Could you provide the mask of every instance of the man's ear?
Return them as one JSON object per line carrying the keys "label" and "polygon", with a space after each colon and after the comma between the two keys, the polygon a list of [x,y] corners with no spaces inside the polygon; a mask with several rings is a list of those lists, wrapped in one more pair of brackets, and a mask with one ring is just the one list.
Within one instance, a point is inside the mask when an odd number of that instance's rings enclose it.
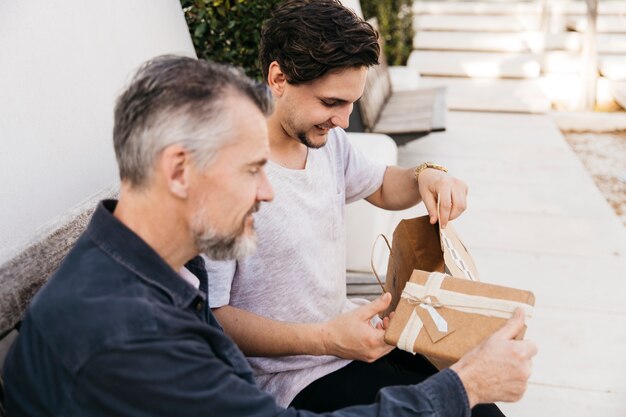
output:
{"label": "man's ear", "polygon": [[188,196],[190,173],[192,166],[191,156],[188,150],[179,145],[172,145],[165,148],[161,153],[159,165],[165,185],[171,193],[180,198],[185,200]]}
{"label": "man's ear", "polygon": [[282,71],[277,61],[273,61],[269,66],[268,75],[268,80],[267,78],[268,85],[274,96],[278,97],[282,96],[285,87],[287,83],[287,80],[285,75]]}

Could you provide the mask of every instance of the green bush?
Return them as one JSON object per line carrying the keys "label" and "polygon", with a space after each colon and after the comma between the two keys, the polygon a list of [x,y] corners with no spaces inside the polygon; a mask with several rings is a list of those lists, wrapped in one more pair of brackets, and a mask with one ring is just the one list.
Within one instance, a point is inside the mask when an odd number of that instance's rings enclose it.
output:
{"label": "green bush", "polygon": [[[258,61],[258,54],[261,28],[265,19],[269,18],[271,10],[283,0],[180,0],[182,5],[196,52],[198,57],[232,64],[243,68],[248,75],[259,80],[261,79],[261,71]],[[380,31],[386,42],[385,52],[390,65],[405,65],[412,48],[413,29],[412,24],[413,15],[411,8],[412,0],[360,0],[365,18],[377,17],[380,27]]]}
{"label": "green bush", "polygon": [[268,18],[274,6],[283,0],[180,0],[198,58],[233,64],[242,68],[249,76],[261,80],[261,71],[258,61],[258,55],[260,39],[260,33],[263,21]]}
{"label": "green bush", "polygon": [[381,35],[385,40],[385,54],[390,65],[405,65],[412,49],[412,42],[414,34],[412,23],[413,17],[412,7],[413,0],[361,0],[360,2],[365,18],[377,17]]}

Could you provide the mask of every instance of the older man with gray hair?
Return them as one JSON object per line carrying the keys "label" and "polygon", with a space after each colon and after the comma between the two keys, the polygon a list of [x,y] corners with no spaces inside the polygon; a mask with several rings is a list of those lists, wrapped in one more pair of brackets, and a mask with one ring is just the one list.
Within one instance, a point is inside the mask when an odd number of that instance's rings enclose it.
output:
{"label": "older man with gray hair", "polygon": [[[266,123],[268,106],[252,82],[230,67],[189,58],[160,56],[143,66],[116,104],[114,142],[122,185],[119,199],[100,202],[88,227],[60,267],[32,302],[5,365],[6,407],[9,416],[292,416],[309,416],[313,413],[278,407],[274,399],[257,386],[245,357],[223,331],[207,305],[207,278],[199,252],[217,260],[247,256],[256,246],[252,215],[263,201],[270,201],[274,195],[263,168],[270,153]],[[455,365],[418,385],[382,389],[375,404],[336,411],[332,416],[469,416],[470,407],[479,402],[520,397],[534,347],[511,340],[524,324],[520,314],[486,342]]]}

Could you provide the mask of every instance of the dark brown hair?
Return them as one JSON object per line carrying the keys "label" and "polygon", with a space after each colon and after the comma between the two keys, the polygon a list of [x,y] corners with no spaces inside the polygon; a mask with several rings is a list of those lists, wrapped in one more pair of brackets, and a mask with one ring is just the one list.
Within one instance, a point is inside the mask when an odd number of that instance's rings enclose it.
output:
{"label": "dark brown hair", "polygon": [[379,53],[378,33],[366,22],[335,0],[287,0],[274,10],[270,19],[265,22],[261,35],[260,61],[265,82],[267,81],[270,64],[274,61],[278,62],[289,83],[298,84],[309,82],[322,76],[331,70],[340,68],[370,66],[378,64]]}

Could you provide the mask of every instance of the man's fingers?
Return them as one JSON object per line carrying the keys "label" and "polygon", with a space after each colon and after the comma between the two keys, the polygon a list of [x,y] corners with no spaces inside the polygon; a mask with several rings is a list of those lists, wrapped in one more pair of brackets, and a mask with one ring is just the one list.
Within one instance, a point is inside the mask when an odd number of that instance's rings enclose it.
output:
{"label": "man's fingers", "polygon": [[429,215],[431,224],[435,224],[438,220],[437,211],[437,203],[436,194],[434,197],[430,192],[426,192],[422,194],[422,199],[427,210]]}
{"label": "man's fingers", "polygon": [[389,317],[385,317],[383,320],[382,324],[382,328],[385,329],[387,329],[389,327],[389,323],[390,321]]}
{"label": "man's fingers", "polygon": [[523,340],[525,341],[519,341],[519,342],[522,346],[522,348],[524,352],[525,357],[529,359],[535,356],[538,352],[537,346],[532,342],[527,340]]}
{"label": "man's fingers", "polygon": [[525,324],[524,319],[525,315],[522,309],[518,308],[515,312],[513,316],[506,322],[504,326],[494,333],[494,337],[510,340],[515,338],[523,329]]}
{"label": "man's fingers", "polygon": [[386,293],[369,303],[363,306],[359,307],[358,311],[361,318],[369,320],[374,316],[382,312],[388,308],[391,302],[392,297],[390,293],[386,292]]}
{"label": "man's fingers", "polygon": [[449,221],[453,220],[459,217],[465,210],[467,206],[467,190],[464,186],[453,190],[452,201],[452,208],[450,214]]}
{"label": "man's fingers", "polygon": [[452,198],[451,194],[450,189],[446,189],[439,192],[439,216],[440,214],[439,223],[441,228],[445,228],[450,218],[452,207]]}

